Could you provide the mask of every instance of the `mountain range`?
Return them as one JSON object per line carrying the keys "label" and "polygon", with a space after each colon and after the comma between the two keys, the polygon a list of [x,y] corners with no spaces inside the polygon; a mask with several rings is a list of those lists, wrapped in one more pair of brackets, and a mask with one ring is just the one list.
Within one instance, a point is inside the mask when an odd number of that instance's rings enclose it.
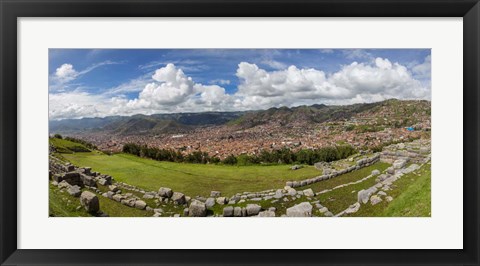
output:
{"label": "mountain range", "polygon": [[89,133],[97,132],[122,135],[181,133],[190,131],[198,127],[218,126],[222,125],[239,129],[244,129],[275,122],[281,126],[298,125],[307,125],[351,119],[357,117],[376,119],[380,124],[384,123],[391,126],[395,123],[408,124],[414,124],[430,119],[430,102],[423,100],[405,101],[391,99],[380,102],[331,106],[320,104],[308,106],[270,108],[266,110],[239,112],[209,112],[164,114],[121,116],[112,116],[101,118],[87,118],[50,121],[49,125],[50,133],[70,134]]}

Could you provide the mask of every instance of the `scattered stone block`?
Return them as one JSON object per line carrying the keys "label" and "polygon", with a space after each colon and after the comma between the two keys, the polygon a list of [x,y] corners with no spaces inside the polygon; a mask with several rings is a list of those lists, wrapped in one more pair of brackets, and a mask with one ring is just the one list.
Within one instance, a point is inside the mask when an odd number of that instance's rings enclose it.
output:
{"label": "scattered stone block", "polygon": [[247,216],[251,216],[256,215],[260,212],[261,208],[261,206],[257,204],[248,204],[246,207],[246,212]]}
{"label": "scattered stone block", "polygon": [[373,195],[370,199],[371,205],[375,205],[383,201],[382,200],[378,195]]}
{"label": "scattered stone block", "polygon": [[308,202],[302,202],[302,203],[295,205],[294,206],[287,209],[286,215],[289,217],[311,217],[312,213],[312,209],[313,209],[312,205]]}
{"label": "scattered stone block", "polygon": [[360,204],[361,203],[357,202],[354,204],[349,206],[349,208],[345,210],[345,213],[349,214],[354,213],[356,213],[360,208]]}
{"label": "scattered stone block", "polygon": [[223,217],[233,217],[234,215],[234,208],[232,206],[227,206],[229,207],[225,207],[223,210]]}
{"label": "scattered stone block", "polygon": [[240,207],[234,207],[234,217],[242,217],[242,208]]}
{"label": "scattered stone block", "polygon": [[80,202],[87,212],[92,213],[96,213],[100,210],[99,201],[98,197],[93,193],[89,191],[85,191],[81,193],[80,198]]}
{"label": "scattered stone block", "polygon": [[227,198],[225,197],[218,197],[217,199],[216,197],[216,202],[221,205],[223,205],[227,203]]}
{"label": "scattered stone block", "polygon": [[70,186],[67,190],[67,192],[71,195],[75,197],[79,197],[81,194],[82,193],[80,187],[76,185],[72,186]]}
{"label": "scattered stone block", "polygon": [[202,202],[197,200],[193,200],[190,204],[189,208],[188,209],[188,215],[192,217],[205,217],[207,213],[207,209],[206,204]]}
{"label": "scattered stone block", "polygon": [[388,168],[387,169],[387,173],[391,175],[395,174],[395,168],[394,167],[390,167]]}
{"label": "scattered stone block", "polygon": [[315,195],[315,194],[311,188],[305,190],[303,190],[303,194],[307,197],[314,197]]}
{"label": "scattered stone block", "polygon": [[404,168],[407,162],[407,161],[403,159],[399,159],[395,161],[394,160],[393,166],[395,169],[399,169]]}
{"label": "scattered stone block", "polygon": [[209,208],[213,207],[215,204],[215,199],[213,198],[208,198],[205,202],[206,207]]}
{"label": "scattered stone block", "polygon": [[268,211],[259,212],[258,217],[275,217],[275,213],[274,211],[266,210]]}
{"label": "scattered stone block", "polygon": [[159,196],[167,198],[171,198],[173,196],[173,192],[172,189],[164,187],[161,187],[158,192]]}
{"label": "scattered stone block", "polygon": [[171,198],[174,202],[175,203],[179,205],[185,204],[186,202],[185,195],[182,193],[178,192],[174,192],[172,196],[171,197]]}
{"label": "scattered stone block", "polygon": [[112,196],[112,199],[118,202],[121,202],[122,198],[123,199],[122,195],[118,194],[116,194]]}
{"label": "scattered stone block", "polygon": [[147,204],[144,201],[140,200],[136,200],[134,204],[135,208],[142,210],[146,208]]}
{"label": "scattered stone block", "polygon": [[387,193],[383,191],[379,191],[377,194],[377,195],[382,196],[386,196],[387,194]]}

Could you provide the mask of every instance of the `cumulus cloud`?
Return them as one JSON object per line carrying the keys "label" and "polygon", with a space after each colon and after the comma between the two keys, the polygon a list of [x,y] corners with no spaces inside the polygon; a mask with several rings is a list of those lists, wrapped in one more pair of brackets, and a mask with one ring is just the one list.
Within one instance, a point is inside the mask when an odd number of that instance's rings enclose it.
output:
{"label": "cumulus cloud", "polygon": [[[340,68],[337,72],[328,74],[321,70],[312,68],[299,68],[293,65],[282,70],[268,71],[248,62],[240,62],[236,72],[239,82],[237,91],[229,94],[218,80],[217,84],[205,85],[196,82],[179,68],[172,63],[156,70],[151,79],[139,92],[138,97],[130,99],[120,96],[113,96],[107,93],[99,96],[84,94],[52,94],[50,101],[50,119],[94,116],[144,114],[148,114],[168,112],[187,112],[249,110],[263,109],[281,106],[294,106],[319,103],[332,104],[346,104],[381,101],[389,98],[412,99],[430,99],[430,85],[416,79],[415,75],[428,72],[418,65],[417,70],[410,70],[406,67],[398,63],[394,63],[384,58],[375,58],[368,63],[353,62]],[[429,63],[429,58],[422,65]]]}
{"label": "cumulus cloud", "polygon": [[214,111],[229,109],[223,104],[232,103],[232,95],[227,94],[224,88],[217,85],[205,85],[195,82],[183,72],[183,70],[170,63],[164,67],[156,70],[152,77],[155,82],[148,83],[139,94],[138,98],[128,100],[120,98],[115,98],[113,103],[118,105],[113,107],[111,112],[117,114],[125,114],[140,113],[147,114],[163,112]]}
{"label": "cumulus cloud", "polygon": [[323,102],[338,103],[371,102],[393,97],[406,99],[415,98],[429,98],[430,90],[412,77],[407,68],[397,63],[391,63],[388,59],[376,58],[373,64],[360,63],[354,62],[349,65],[343,66],[339,71],[328,76],[323,71],[309,68],[299,69],[292,65],[285,70],[269,72],[260,68],[256,65],[244,62],[240,63],[237,70],[237,76],[241,81],[236,95],[244,97],[240,102],[246,107],[256,108],[285,105],[289,106],[293,105]]}
{"label": "cumulus cloud", "polygon": [[49,119],[54,120],[58,119],[102,116],[108,114],[109,105],[103,104],[105,100],[101,95],[94,95],[84,92],[63,92],[61,93],[57,93],[49,94]]}
{"label": "cumulus cloud", "polygon": [[412,71],[415,77],[419,79],[430,79],[431,75],[431,57],[429,54],[425,59],[423,63],[416,65],[412,68]]}
{"label": "cumulus cloud", "polygon": [[69,64],[64,64],[55,70],[55,77],[63,81],[69,81],[75,79],[75,78],[78,74],[78,73],[73,67],[73,65]]}

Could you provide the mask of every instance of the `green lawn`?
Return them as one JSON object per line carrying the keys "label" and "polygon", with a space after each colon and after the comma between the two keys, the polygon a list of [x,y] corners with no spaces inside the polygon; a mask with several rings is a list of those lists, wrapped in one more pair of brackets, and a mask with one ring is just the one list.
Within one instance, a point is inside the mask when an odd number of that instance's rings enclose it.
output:
{"label": "green lawn", "polygon": [[223,195],[230,196],[238,192],[251,191],[258,191],[276,188],[283,188],[288,180],[300,180],[320,175],[320,171],[316,170],[313,166],[307,166],[297,170],[291,170],[289,165],[274,165],[264,166],[260,165],[248,166],[209,165],[165,162],[161,162],[125,154],[106,155],[98,152],[87,153],[63,154],[61,155],[77,166],[89,166],[95,171],[113,176],[115,180],[127,183],[149,191],[156,191],[161,187],[170,187],[175,191],[179,191],[193,197],[197,195],[208,196],[212,190],[221,191]]}

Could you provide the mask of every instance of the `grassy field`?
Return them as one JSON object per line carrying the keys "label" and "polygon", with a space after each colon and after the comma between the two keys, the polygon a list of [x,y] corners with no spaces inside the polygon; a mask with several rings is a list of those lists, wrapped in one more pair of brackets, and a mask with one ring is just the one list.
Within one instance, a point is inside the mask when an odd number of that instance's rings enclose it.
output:
{"label": "grassy field", "polygon": [[170,187],[175,191],[179,191],[191,196],[208,196],[212,190],[221,191],[223,195],[229,196],[239,192],[250,191],[258,191],[275,188],[283,188],[288,180],[299,180],[320,175],[320,171],[316,170],[313,166],[306,166],[297,170],[291,170],[289,165],[274,165],[264,166],[260,165],[246,166],[211,165],[162,162],[141,158],[131,155],[123,154],[107,155],[96,152],[86,153],[63,154],[61,155],[75,165],[92,167],[93,171],[111,175],[115,180],[127,183],[149,191],[156,191],[161,187]]}

